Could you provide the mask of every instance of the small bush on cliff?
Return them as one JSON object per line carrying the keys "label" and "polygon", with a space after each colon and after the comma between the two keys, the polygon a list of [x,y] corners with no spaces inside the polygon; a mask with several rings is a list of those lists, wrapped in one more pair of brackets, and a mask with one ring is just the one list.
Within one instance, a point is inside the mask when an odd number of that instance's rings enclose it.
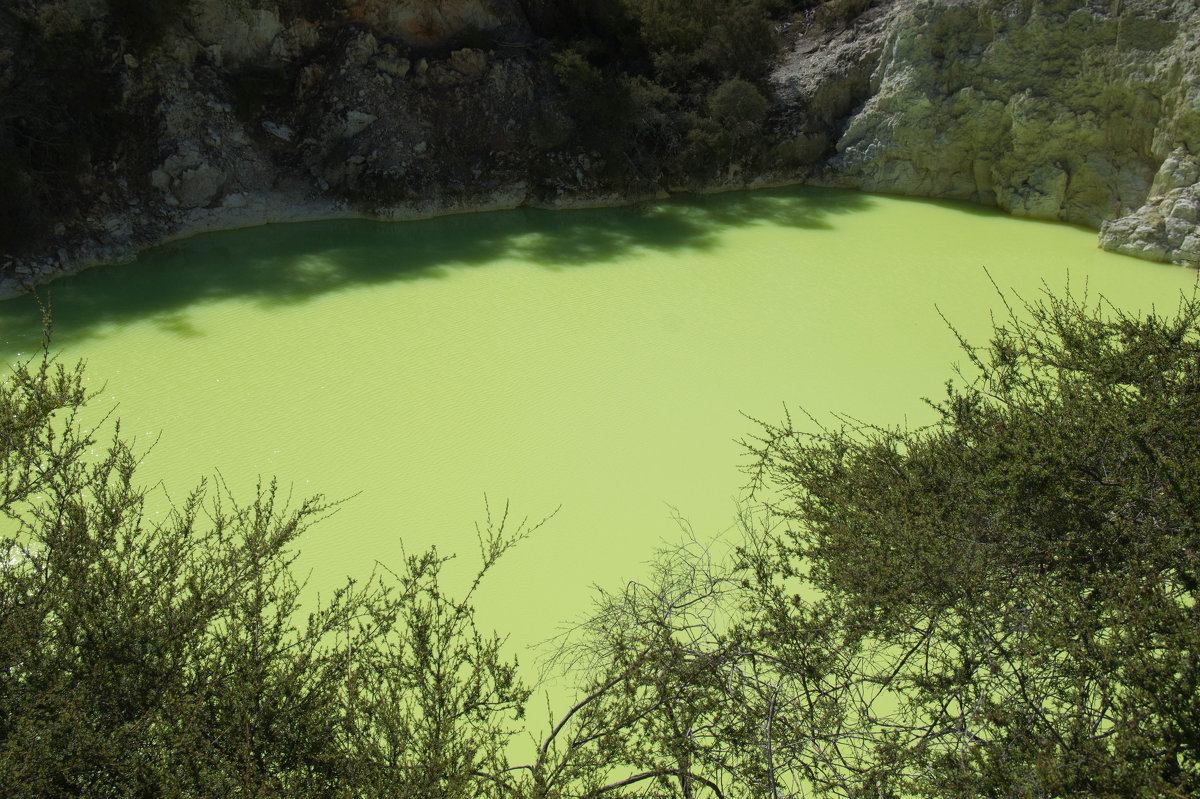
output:
{"label": "small bush on cliff", "polygon": [[642,40],[655,65],[656,77],[663,82],[677,88],[698,77],[710,80],[738,77],[760,80],[765,77],[771,62],[780,46],[768,15],[756,3],[741,3],[728,0],[706,0],[700,3],[680,2],[631,3],[631,13],[638,20]]}
{"label": "small bush on cliff", "polygon": [[764,98],[770,91],[765,79],[781,45],[773,20],[793,8],[789,2],[766,3],[755,0],[704,0],[698,3],[675,0],[612,0],[597,4],[528,2],[524,5],[537,31],[559,41],[554,70],[578,126],[562,148],[600,152],[612,177],[625,189],[641,181],[679,185],[710,181],[732,162],[755,158],[758,142],[740,134],[726,135],[711,118],[708,99],[712,92],[731,80],[750,89],[747,98]]}

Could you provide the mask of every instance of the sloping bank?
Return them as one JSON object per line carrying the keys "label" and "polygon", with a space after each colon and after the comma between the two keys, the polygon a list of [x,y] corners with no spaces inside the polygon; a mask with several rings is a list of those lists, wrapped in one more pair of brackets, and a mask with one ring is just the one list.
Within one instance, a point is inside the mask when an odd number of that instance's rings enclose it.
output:
{"label": "sloping bank", "polygon": [[[5,124],[19,124],[20,86],[33,103],[42,95],[21,70],[30,29],[54,41],[105,40],[96,68],[109,95],[111,133],[99,132],[89,144],[90,163],[32,223],[48,226],[34,246],[0,260],[0,297],[90,265],[127,259],[144,247],[194,232],[280,221],[355,216],[398,219],[525,205],[556,207],[623,203],[676,192],[804,182],[975,202],[1017,214],[1099,228],[1101,247],[1146,258],[1200,266],[1200,14],[1191,2],[933,2],[836,0],[774,19],[780,50],[768,73],[744,82],[739,64],[730,65],[730,79],[704,94],[668,88],[547,37],[535,0],[407,0],[175,0],[165,6],[187,12],[150,38],[111,35],[117,0],[16,0],[0,30],[0,88],[10,100]],[[70,77],[70,64],[51,63],[47,91]]]}

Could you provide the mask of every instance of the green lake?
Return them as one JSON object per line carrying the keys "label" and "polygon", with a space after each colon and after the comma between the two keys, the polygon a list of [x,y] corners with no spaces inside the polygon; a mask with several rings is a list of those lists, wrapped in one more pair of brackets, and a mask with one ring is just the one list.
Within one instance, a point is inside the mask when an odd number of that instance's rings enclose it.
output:
{"label": "green lake", "polygon": [[[685,199],[618,209],[549,212],[525,210],[392,224],[351,221],[274,226],[199,236],[148,252],[132,265],[95,269],[48,286],[56,347],[65,359],[87,358],[91,385],[105,388],[99,407],[117,407],[123,431],[149,446],[142,473],[176,498],[217,468],[240,497],[251,498],[257,476],[274,476],[297,492],[353,498],[305,538],[300,566],[317,592],[429,545],[471,558],[486,495],[494,511],[508,501],[516,517],[558,515],[501,562],[479,601],[483,624],[509,632],[518,649],[554,634],[559,625],[586,610],[593,584],[614,587],[637,575],[660,541],[679,540],[676,512],[705,540],[731,528],[743,480],[740,439],[757,430],[750,417],[779,421],[787,405],[825,419],[834,411],[885,424],[929,420],[922,396],[938,396],[958,354],[956,340],[939,314],[980,343],[1002,303],[991,281],[1031,298],[1043,290],[1084,289],[1125,309],[1174,309],[1181,291],[1191,291],[1196,272],[1102,253],[1092,231],[1018,220],[970,207],[806,187]],[[0,347],[7,362],[38,347],[41,315],[31,297],[0,303]]]}

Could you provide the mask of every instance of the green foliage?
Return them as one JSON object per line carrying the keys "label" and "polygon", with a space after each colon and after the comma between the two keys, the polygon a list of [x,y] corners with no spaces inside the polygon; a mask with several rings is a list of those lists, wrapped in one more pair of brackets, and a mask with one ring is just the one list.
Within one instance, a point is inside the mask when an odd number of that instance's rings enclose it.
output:
{"label": "green foliage", "polygon": [[657,77],[668,85],[681,86],[698,77],[713,79],[736,76],[760,79],[765,77],[770,61],[778,51],[778,43],[770,19],[757,4],[727,0],[706,0],[696,3],[679,0],[660,0],[641,2],[629,1],[630,13],[638,20],[641,40],[654,61]]}
{"label": "green foliage", "polygon": [[790,10],[791,3],[753,0],[608,0],[602,3],[545,3],[529,0],[524,6],[537,31],[560,42],[552,64],[577,127],[562,146],[600,153],[617,183],[644,180],[658,185],[668,173],[672,184],[683,185],[711,180],[731,164],[754,158],[756,149],[744,131],[720,131],[721,120],[711,119],[709,96],[724,84],[736,81],[747,97],[763,99],[769,90],[765,79],[781,45],[772,20]]}
{"label": "green foliage", "polygon": [[679,181],[694,180],[702,184],[716,178],[729,163],[733,155],[733,138],[715,119],[693,116],[681,151],[676,160],[677,167],[681,175]]}
{"label": "green foliage", "polygon": [[655,796],[773,797],[1194,796],[1200,789],[1200,564],[1197,553],[1200,499],[1200,300],[1186,300],[1175,317],[1136,317],[1052,297],[1013,313],[984,348],[964,347],[969,364],[936,407],[939,421],[918,431],[853,424],[814,433],[768,423],[752,445],[754,485],[766,508],[746,514],[743,539],[730,565],[714,562],[712,550],[692,542],[665,552],[648,578],[600,598],[595,615],[560,654],[596,686],[575,713],[570,741],[585,741],[604,755],[574,762],[591,765],[588,785],[611,778],[597,763],[625,769],[625,783]]}
{"label": "green foliage", "polygon": [[677,172],[676,181],[682,183],[697,181],[701,183],[715,179],[724,171],[739,163],[753,158],[753,144],[767,114],[767,101],[754,85],[742,79],[734,78],[720,84],[706,99],[704,114],[693,114],[687,119],[688,127],[674,164]]}
{"label": "green foliage", "polygon": [[[839,727],[824,730],[856,745],[853,762],[804,765],[815,779],[844,793],[884,786],[909,796],[1068,795],[1185,796],[1200,790],[1200,619],[1197,608],[1200,487],[1200,302],[1186,300],[1175,317],[1135,317],[1051,297],[1012,314],[983,349],[963,344],[971,366],[935,405],[939,422],[917,431],[849,425],[812,436],[769,424],[758,446],[756,479],[787,528],[772,537],[776,554],[751,560],[762,585],[797,579],[816,600],[788,611],[781,592],[757,614],[784,620],[780,649],[806,633],[806,614],[827,612],[838,627],[837,637],[821,645],[840,666],[823,677],[827,695],[838,697]],[[797,720],[794,735],[822,736],[815,718]],[[862,701],[868,687],[878,698]]]}
{"label": "green foliage", "polygon": [[620,154],[623,144],[628,138],[632,111],[631,96],[627,82],[610,68],[606,69],[593,63],[586,47],[571,47],[552,56],[554,74],[566,91],[568,112],[574,125],[573,140],[579,145],[615,156]]}
{"label": "green foliage", "polygon": [[580,106],[586,105],[588,100],[604,92],[606,85],[605,78],[601,71],[591,64],[585,53],[575,48],[570,48],[553,55],[552,60],[554,74],[559,81],[571,89],[571,96],[580,100]]}
{"label": "green foliage", "polygon": [[712,115],[718,122],[728,126],[751,126],[756,127],[762,123],[767,113],[767,101],[755,86],[743,80],[735,78],[720,84],[707,99]]}
{"label": "green foliage", "polygon": [[682,123],[678,109],[681,101],[679,96],[661,85],[642,77],[634,77],[626,83],[630,106],[631,121],[636,141],[653,151],[670,154],[678,148],[681,133]]}
{"label": "green foliage", "polygon": [[492,783],[480,773],[505,769],[504,745],[528,695],[500,650],[501,640],[476,629],[469,597],[485,573],[523,532],[507,533],[503,517],[481,530],[482,565],[465,599],[455,601],[439,584],[444,557],[431,552],[409,557],[402,570],[347,584],[305,617],[300,611],[301,588],[291,572],[297,538],[332,507],[318,497],[293,504],[274,484],[259,486],[250,504],[237,503],[224,482],[200,486],[159,521],[147,511],[151,498],[134,478],[140,455],[117,432],[106,448],[81,427],[80,414],[87,400],[82,371],[43,358],[14,365],[0,389],[0,563],[0,783],[10,795],[365,796],[480,796]]}

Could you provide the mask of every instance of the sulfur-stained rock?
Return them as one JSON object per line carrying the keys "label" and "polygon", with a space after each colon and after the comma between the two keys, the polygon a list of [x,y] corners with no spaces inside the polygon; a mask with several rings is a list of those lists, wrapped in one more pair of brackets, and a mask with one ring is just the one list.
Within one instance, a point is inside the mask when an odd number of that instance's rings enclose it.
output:
{"label": "sulfur-stained rock", "polygon": [[321,31],[319,27],[310,21],[303,18],[297,18],[275,36],[269,50],[271,57],[280,61],[287,62],[298,59],[305,53],[317,47],[321,42]]}
{"label": "sulfur-stained rock", "polygon": [[1195,266],[1200,264],[1200,232],[1193,232],[1184,239],[1181,243],[1175,254],[1177,262],[1186,263]]}
{"label": "sulfur-stained rock", "polygon": [[1195,223],[1200,219],[1200,202],[1193,198],[1185,197],[1177,200],[1173,205],[1170,212],[1171,216],[1188,222]]}
{"label": "sulfur-stained rock", "polygon": [[245,0],[195,0],[188,7],[191,14],[191,26],[203,46],[218,46],[218,65],[262,64],[269,59],[273,43],[283,30],[278,12],[270,7],[253,7]]}
{"label": "sulfur-stained rock", "polygon": [[1200,216],[1200,159],[1181,147],[1175,149],[1165,158],[1153,180],[1149,196],[1144,204],[1128,215],[1102,225],[1099,244],[1105,249],[1155,260],[1169,261],[1200,266],[1200,251],[1197,246],[1200,229],[1196,221]]}
{"label": "sulfur-stained rock", "polygon": [[1046,219],[1055,219],[1063,205],[1068,183],[1068,175],[1064,170],[1053,165],[1045,164],[1040,166],[1019,186],[1005,191],[998,196],[998,204],[1014,215]]}
{"label": "sulfur-stained rock", "polygon": [[410,70],[411,64],[408,58],[388,57],[385,55],[374,58],[372,62],[373,66],[381,72],[396,78],[402,78],[406,76]]}
{"label": "sulfur-stained rock", "polygon": [[[1101,246],[1141,257],[1200,265],[1200,10],[1185,0],[872,0],[861,16],[793,18],[780,33],[790,46],[773,68],[769,110],[761,128],[743,142],[753,156],[700,186],[681,179],[647,141],[667,142],[681,131],[647,81],[632,80],[639,133],[628,145],[629,170],[602,169],[600,155],[573,151],[581,119],[549,56],[552,50],[526,17],[521,0],[353,0],[311,4],[279,0],[189,0],[187,16],[169,27],[161,46],[132,54],[117,48],[102,62],[118,67],[122,108],[136,134],[87,177],[95,207],[65,235],[93,235],[119,257],[127,228],[144,244],[179,231],[288,216],[288,208],[317,204],[304,218],[346,211],[395,218],[530,202],[543,204],[604,203],[656,195],[668,188],[731,188],[799,180],[983,203],[1021,215],[1064,220],[1101,228]],[[0,88],[15,85],[16,29],[0,24]],[[60,16],[71,26],[102,24],[108,0],[69,0],[88,13]],[[63,6],[68,0],[20,0],[25,6]]]}
{"label": "sulfur-stained rock", "polygon": [[271,135],[285,142],[291,142],[294,138],[295,134],[294,130],[287,126],[278,124],[270,120],[264,120],[262,123],[262,128]]}
{"label": "sulfur-stained rock", "polygon": [[1152,195],[1163,195],[1175,189],[1190,186],[1200,181],[1200,159],[1190,154],[1186,147],[1176,147],[1162,162],[1156,174],[1150,190]]}

